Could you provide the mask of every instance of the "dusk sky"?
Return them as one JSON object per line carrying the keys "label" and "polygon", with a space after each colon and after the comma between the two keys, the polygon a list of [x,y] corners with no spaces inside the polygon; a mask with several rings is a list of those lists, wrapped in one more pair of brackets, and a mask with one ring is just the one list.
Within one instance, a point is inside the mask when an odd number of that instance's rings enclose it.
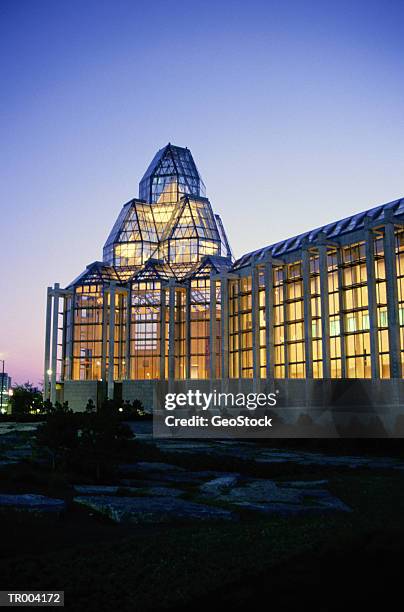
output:
{"label": "dusk sky", "polygon": [[46,287],[56,281],[65,286],[91,262],[102,258],[102,247],[123,203],[138,195],[138,183],[156,150],[168,143],[189,147],[207,186],[207,194],[217,212],[221,213],[235,256],[404,195],[404,2],[384,0],[299,2],[243,1],[88,1],[0,0],[1,91],[0,102],[1,148],[1,176],[2,281],[0,353],[14,382],[42,380]]}

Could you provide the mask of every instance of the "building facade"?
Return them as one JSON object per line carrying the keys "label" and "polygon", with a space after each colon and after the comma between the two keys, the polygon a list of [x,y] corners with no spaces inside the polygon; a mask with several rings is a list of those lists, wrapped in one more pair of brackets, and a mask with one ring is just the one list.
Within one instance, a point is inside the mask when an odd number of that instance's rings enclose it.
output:
{"label": "building facade", "polygon": [[0,414],[5,414],[9,411],[10,397],[12,378],[5,372],[0,372]]}
{"label": "building facade", "polygon": [[157,153],[139,184],[139,198],[125,203],[105,244],[102,261],[94,262],[68,286],[48,288],[45,351],[45,395],[53,401],[62,396],[78,408],[90,396],[96,399],[121,395],[126,399],[143,398],[153,407],[165,389],[196,385],[262,389],[275,384],[282,387],[288,397],[291,389],[302,389],[305,406],[332,402],[337,389],[368,389],[366,397],[391,393],[387,402],[400,406],[404,356],[404,199],[391,202],[252,252],[234,261],[223,224],[206,197],[205,187],[189,150],[169,144]]}

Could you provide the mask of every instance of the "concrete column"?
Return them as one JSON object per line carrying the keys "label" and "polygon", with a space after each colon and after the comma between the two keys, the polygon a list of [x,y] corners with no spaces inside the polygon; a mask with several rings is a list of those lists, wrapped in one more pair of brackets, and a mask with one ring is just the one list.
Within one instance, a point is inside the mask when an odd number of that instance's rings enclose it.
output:
{"label": "concrete column", "polygon": [[288,344],[288,329],[287,325],[288,315],[287,303],[288,297],[288,285],[287,281],[288,277],[287,272],[287,265],[282,266],[283,272],[283,283],[282,287],[283,293],[283,298],[284,326],[284,344],[285,374],[285,378],[289,378],[289,367]]}
{"label": "concrete column", "polygon": [[49,395],[50,391],[49,386],[49,377],[48,370],[50,370],[51,338],[51,327],[52,305],[52,288],[48,286],[47,291],[46,320],[45,325],[45,337],[44,360],[44,400],[49,399]]}
{"label": "concrete column", "polygon": [[103,303],[102,326],[102,348],[101,371],[101,377],[104,382],[107,380],[107,350],[108,328],[108,299],[109,293],[106,286],[104,286],[103,291]]}
{"label": "concrete column", "polygon": [[55,283],[53,293],[53,309],[52,332],[52,350],[51,371],[52,369],[51,378],[50,400],[54,405],[56,401],[56,384],[57,362],[58,340],[58,330],[59,308],[59,283]]}
{"label": "concrete column", "polygon": [[161,300],[160,323],[160,380],[165,380],[165,367],[166,331],[166,294],[165,287],[161,286]]}
{"label": "concrete column", "polygon": [[321,314],[322,336],[322,350],[323,372],[323,378],[331,378],[330,353],[330,336],[329,313],[328,271],[327,254],[327,246],[323,244],[318,246],[319,254],[320,289],[321,299]]}
{"label": "concrete column", "polygon": [[400,345],[400,333],[398,303],[397,276],[397,270],[395,248],[395,235],[394,224],[390,222],[385,225],[384,242],[386,277],[387,299],[388,323],[389,348],[390,356],[390,378],[401,378],[402,374]]}
{"label": "concrete column", "polygon": [[189,284],[185,291],[185,379],[190,379],[191,350],[191,288]]}
{"label": "concrete column", "polygon": [[215,380],[217,376],[216,371],[216,356],[217,352],[216,333],[216,283],[211,274],[210,281],[210,292],[209,313],[210,317],[209,322],[209,330],[210,342],[209,347],[210,351],[209,358],[209,375],[211,380]]}
{"label": "concrete column", "polygon": [[373,379],[380,378],[379,359],[378,326],[377,315],[377,297],[376,292],[375,269],[374,238],[373,232],[367,229],[365,237],[367,280],[368,298],[368,309],[369,315],[370,337],[371,361],[371,374]]}
{"label": "concrete column", "polygon": [[125,343],[125,379],[128,380],[130,379],[131,355],[131,349],[130,345],[131,339],[131,323],[132,301],[131,299],[132,293],[131,285],[129,284],[126,294],[126,308],[127,306],[126,315]]}
{"label": "concrete column", "polygon": [[108,399],[113,399],[114,395],[114,367],[115,345],[115,308],[116,288],[115,283],[111,283],[110,288],[110,299],[109,322],[109,339],[108,372],[108,387],[107,389]]}
{"label": "concrete column", "polygon": [[228,289],[228,279],[224,274],[221,278],[221,325],[222,347],[222,378],[225,382],[229,377],[229,348],[228,325],[229,310]]}
{"label": "concrete column", "polygon": [[73,370],[74,348],[75,310],[75,305],[76,295],[74,290],[70,297],[71,303],[69,316],[71,320],[68,322],[69,328],[69,335],[67,339],[67,350],[66,357],[67,363],[66,376],[67,380],[73,380]]}
{"label": "concrete column", "polygon": [[274,378],[274,338],[273,315],[273,266],[272,262],[267,262],[265,265],[265,315],[266,329],[265,333],[266,341],[266,376],[268,380]]}
{"label": "concrete column", "polygon": [[241,331],[242,327],[241,308],[241,278],[239,278],[237,282],[237,329],[238,357],[238,368],[239,372],[238,373],[240,379],[242,376],[242,335]]}
{"label": "concrete column", "polygon": [[169,280],[169,336],[168,359],[168,377],[169,383],[173,382],[175,378],[175,306],[176,292],[175,285],[174,281]]}
{"label": "concrete column", "polygon": [[258,269],[256,265],[253,265],[251,270],[252,280],[252,344],[253,366],[253,383],[255,392],[257,392],[260,378],[260,348],[259,311],[259,280]]}
{"label": "concrete column", "polygon": [[304,319],[305,360],[306,368],[306,378],[313,378],[313,360],[312,327],[311,291],[310,268],[310,254],[307,248],[302,250],[302,256],[303,293]]}
{"label": "concrete column", "polygon": [[338,279],[338,286],[339,308],[340,337],[341,363],[341,377],[346,379],[346,358],[345,335],[345,329],[344,310],[345,306],[344,301],[344,290],[343,292],[344,280],[343,269],[342,252],[340,248],[337,249]]}
{"label": "concrete column", "polygon": [[61,381],[65,380],[66,374],[66,365],[67,345],[66,347],[67,339],[67,306],[66,308],[68,296],[64,293],[63,298],[63,313],[62,336],[62,349],[61,372]]}

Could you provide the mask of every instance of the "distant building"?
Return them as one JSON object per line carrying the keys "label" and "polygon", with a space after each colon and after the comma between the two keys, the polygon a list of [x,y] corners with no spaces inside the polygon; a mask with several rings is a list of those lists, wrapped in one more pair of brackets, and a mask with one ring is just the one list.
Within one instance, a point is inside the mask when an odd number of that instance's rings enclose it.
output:
{"label": "distant building", "polygon": [[[139,184],[139,196],[124,205],[105,244],[102,261],[93,262],[66,288],[48,288],[45,352],[45,397],[68,400],[73,408],[83,409],[89,397],[99,402],[103,397],[139,398],[150,408],[160,403],[167,389],[210,388],[248,392],[279,388],[288,406],[323,407],[329,405],[358,406],[385,405],[398,410],[404,393],[403,378],[404,346],[404,199],[388,203],[244,255],[234,262],[223,225],[205,195],[205,186],[189,150],[169,144],[157,153]],[[248,233],[263,220],[251,218]]]}
{"label": "distant building", "polygon": [[11,390],[11,377],[6,373],[0,373],[0,409],[3,413],[8,412],[9,402],[10,398],[9,393],[10,388]]}

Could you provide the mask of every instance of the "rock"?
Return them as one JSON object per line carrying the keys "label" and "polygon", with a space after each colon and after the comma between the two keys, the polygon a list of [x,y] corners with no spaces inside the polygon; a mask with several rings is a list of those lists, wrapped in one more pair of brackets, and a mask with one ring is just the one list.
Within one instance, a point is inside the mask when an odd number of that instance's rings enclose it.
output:
{"label": "rock", "polygon": [[241,486],[232,488],[226,495],[229,501],[238,502],[283,502],[291,504],[297,504],[301,503],[305,494],[301,489],[292,487],[281,487],[274,481],[263,479],[256,479]]}
{"label": "rock", "polygon": [[[163,484],[170,482],[178,484],[202,484],[205,480],[229,475],[222,472],[206,470],[202,471],[190,471],[184,468],[175,465],[163,463],[140,462],[135,464],[124,464],[119,467],[121,473],[133,476],[139,475],[142,481],[148,480],[150,482],[157,481]],[[135,482],[132,478],[131,483]]]}
{"label": "rock", "polygon": [[350,508],[340,500],[329,493],[323,486],[328,481],[292,481],[278,483],[270,480],[256,479],[245,483],[241,486],[234,486],[228,490],[217,488],[204,488],[203,495],[212,496],[217,501],[231,505],[235,508],[268,514],[291,515],[320,513],[334,511],[351,512]]}
{"label": "rock", "polygon": [[326,479],[322,479],[324,480],[308,481],[287,481],[279,483],[279,486],[286,487],[306,488],[310,488],[324,485],[328,484],[328,480]]}
{"label": "rock", "polygon": [[146,523],[160,523],[204,520],[234,520],[238,517],[232,512],[215,507],[170,497],[122,497],[100,496],[79,496],[73,500],[79,504],[92,509],[106,516],[116,522],[127,522],[139,524]]}
{"label": "rock", "polygon": [[124,479],[120,479],[118,482],[120,488],[140,488],[144,489],[150,487],[166,487],[167,483],[163,480],[162,481],[151,479],[151,480],[132,478],[128,478]]}
{"label": "rock", "polygon": [[124,497],[129,495],[156,496],[178,497],[184,494],[182,490],[161,486],[154,486],[153,481],[151,486],[139,486],[117,485],[74,485],[74,491],[80,495],[91,496],[99,495],[108,496],[116,495],[120,497]]}
{"label": "rock", "polygon": [[54,498],[50,498],[42,495],[32,494],[0,494],[0,509],[5,508],[12,508],[18,510],[37,512],[59,512],[65,509],[65,505],[64,500]]}
{"label": "rock", "polygon": [[186,472],[186,469],[172,464],[163,463],[159,462],[139,462],[133,465],[137,471],[148,472],[152,471],[165,472]]}
{"label": "rock", "polygon": [[4,452],[4,457],[7,459],[14,460],[18,460],[27,458],[31,456],[32,454],[32,450],[30,447],[29,449],[25,448],[16,448],[18,449],[9,450]]}
{"label": "rock", "polygon": [[9,422],[5,423],[0,423],[0,435],[17,435],[19,440],[22,438],[17,434],[28,432],[32,432],[36,430],[39,424],[43,424],[39,422],[33,423],[18,423]]}
{"label": "rock", "polygon": [[301,452],[280,452],[276,451],[264,451],[256,455],[256,461],[259,463],[276,463],[291,462],[296,464],[308,466],[312,465],[338,467],[345,467],[353,469],[361,468],[376,469],[400,469],[403,464],[396,459],[387,457],[379,457],[373,458],[357,456],[337,456],[325,455],[321,453]]}
{"label": "rock", "polygon": [[74,491],[80,494],[85,495],[109,495],[116,494],[119,488],[118,486],[98,485],[74,485]]}
{"label": "rock", "polygon": [[0,460],[0,469],[4,467],[6,467],[10,465],[15,465],[19,463],[17,460],[10,460],[6,459],[4,460]]}
{"label": "rock", "polygon": [[137,489],[131,488],[129,492],[134,492],[136,491],[141,492],[144,496],[171,497],[179,497],[184,494],[184,491],[174,488],[157,486],[155,487],[151,487],[144,489]]}
{"label": "rock", "polygon": [[223,492],[236,485],[239,478],[239,474],[232,475],[228,475],[219,477],[209,481],[200,486],[200,491],[203,493],[208,493]]}

